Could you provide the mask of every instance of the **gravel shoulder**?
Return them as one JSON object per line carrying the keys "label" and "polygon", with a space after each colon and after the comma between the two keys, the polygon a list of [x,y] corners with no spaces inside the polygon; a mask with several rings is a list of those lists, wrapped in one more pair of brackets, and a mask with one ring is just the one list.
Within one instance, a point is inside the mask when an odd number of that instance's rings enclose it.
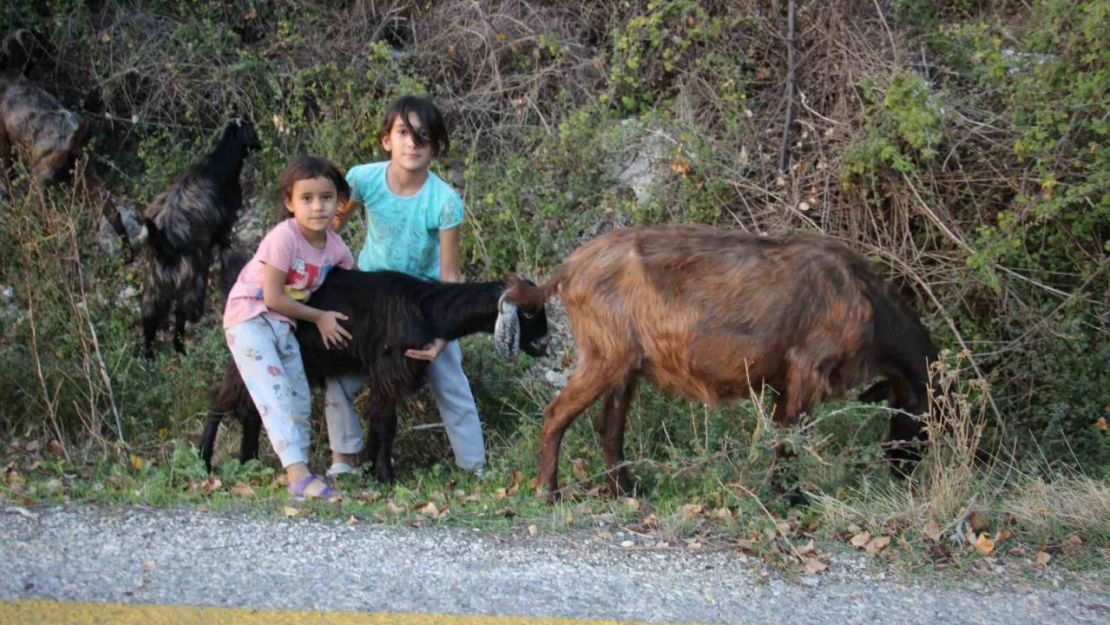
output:
{"label": "gravel shoulder", "polygon": [[819,577],[782,578],[751,559],[736,553],[631,552],[573,536],[504,536],[460,529],[429,528],[415,529],[318,519],[134,508],[55,507],[35,510],[32,517],[0,509],[0,600],[42,599],[306,610],[536,616],[671,622],[835,624],[866,623],[1074,624],[1110,622],[1110,595],[1093,574],[1069,579],[1047,570],[1040,579],[1011,581],[1004,571],[954,583],[939,576],[910,580],[872,568],[860,554],[835,555],[829,572]]}

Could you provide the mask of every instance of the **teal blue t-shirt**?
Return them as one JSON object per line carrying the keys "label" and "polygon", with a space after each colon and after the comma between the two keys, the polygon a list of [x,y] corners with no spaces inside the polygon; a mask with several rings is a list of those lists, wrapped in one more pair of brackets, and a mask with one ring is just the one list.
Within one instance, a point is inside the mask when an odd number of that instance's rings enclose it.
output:
{"label": "teal blue t-shirt", "polygon": [[358,256],[358,267],[364,271],[392,270],[423,278],[436,280],[440,279],[439,244],[439,231],[457,227],[463,220],[463,206],[460,198],[453,188],[432,172],[419,192],[409,197],[396,196],[386,184],[386,171],[389,161],[354,166],[347,172],[346,179],[351,188],[351,199],[363,204],[366,212],[367,230],[363,247]]}

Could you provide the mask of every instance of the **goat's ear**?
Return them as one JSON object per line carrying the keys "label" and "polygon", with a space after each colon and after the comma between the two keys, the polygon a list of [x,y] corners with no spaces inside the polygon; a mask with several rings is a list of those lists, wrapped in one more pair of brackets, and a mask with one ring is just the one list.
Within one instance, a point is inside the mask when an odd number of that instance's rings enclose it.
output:
{"label": "goat's ear", "polygon": [[520,335],[520,323],[516,305],[505,301],[504,295],[498,302],[498,315],[495,323],[494,336],[495,347],[499,355],[507,361],[511,362],[515,360],[519,351]]}

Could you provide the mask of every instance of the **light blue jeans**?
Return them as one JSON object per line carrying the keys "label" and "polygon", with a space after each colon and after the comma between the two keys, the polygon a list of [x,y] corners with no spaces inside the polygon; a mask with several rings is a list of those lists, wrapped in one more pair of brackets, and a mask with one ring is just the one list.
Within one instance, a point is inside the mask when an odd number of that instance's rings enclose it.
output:
{"label": "light blue jeans", "polygon": [[[457,341],[449,342],[427,369],[429,383],[458,465],[462,470],[473,471],[485,466],[485,455],[482,428],[475,402],[467,379],[462,369],[462,351]],[[356,453],[362,449],[363,435],[359,417],[354,408],[353,401],[364,378],[361,374],[327,380],[325,403],[331,451],[346,454]]]}

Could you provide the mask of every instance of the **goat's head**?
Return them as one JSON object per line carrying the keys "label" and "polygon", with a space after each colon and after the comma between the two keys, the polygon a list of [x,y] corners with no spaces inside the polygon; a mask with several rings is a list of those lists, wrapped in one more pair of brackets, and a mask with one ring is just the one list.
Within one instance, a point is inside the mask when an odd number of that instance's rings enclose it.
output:
{"label": "goat's head", "polygon": [[520,349],[534,358],[546,354],[548,327],[545,305],[520,305],[514,296],[521,286],[536,288],[535,282],[513,275],[507,280],[505,293],[501,297],[498,303],[498,317],[495,325],[494,340],[498,353],[506,360],[513,361]]}
{"label": "goat's head", "polygon": [[39,50],[38,42],[30,31],[23,29],[17,29],[8,34],[0,43],[0,73],[11,78],[29,73],[36,54]]}
{"label": "goat's head", "polygon": [[225,137],[233,139],[238,144],[248,151],[259,149],[261,147],[261,143],[257,134],[250,121],[244,118],[236,117],[229,122],[225,130]]}

